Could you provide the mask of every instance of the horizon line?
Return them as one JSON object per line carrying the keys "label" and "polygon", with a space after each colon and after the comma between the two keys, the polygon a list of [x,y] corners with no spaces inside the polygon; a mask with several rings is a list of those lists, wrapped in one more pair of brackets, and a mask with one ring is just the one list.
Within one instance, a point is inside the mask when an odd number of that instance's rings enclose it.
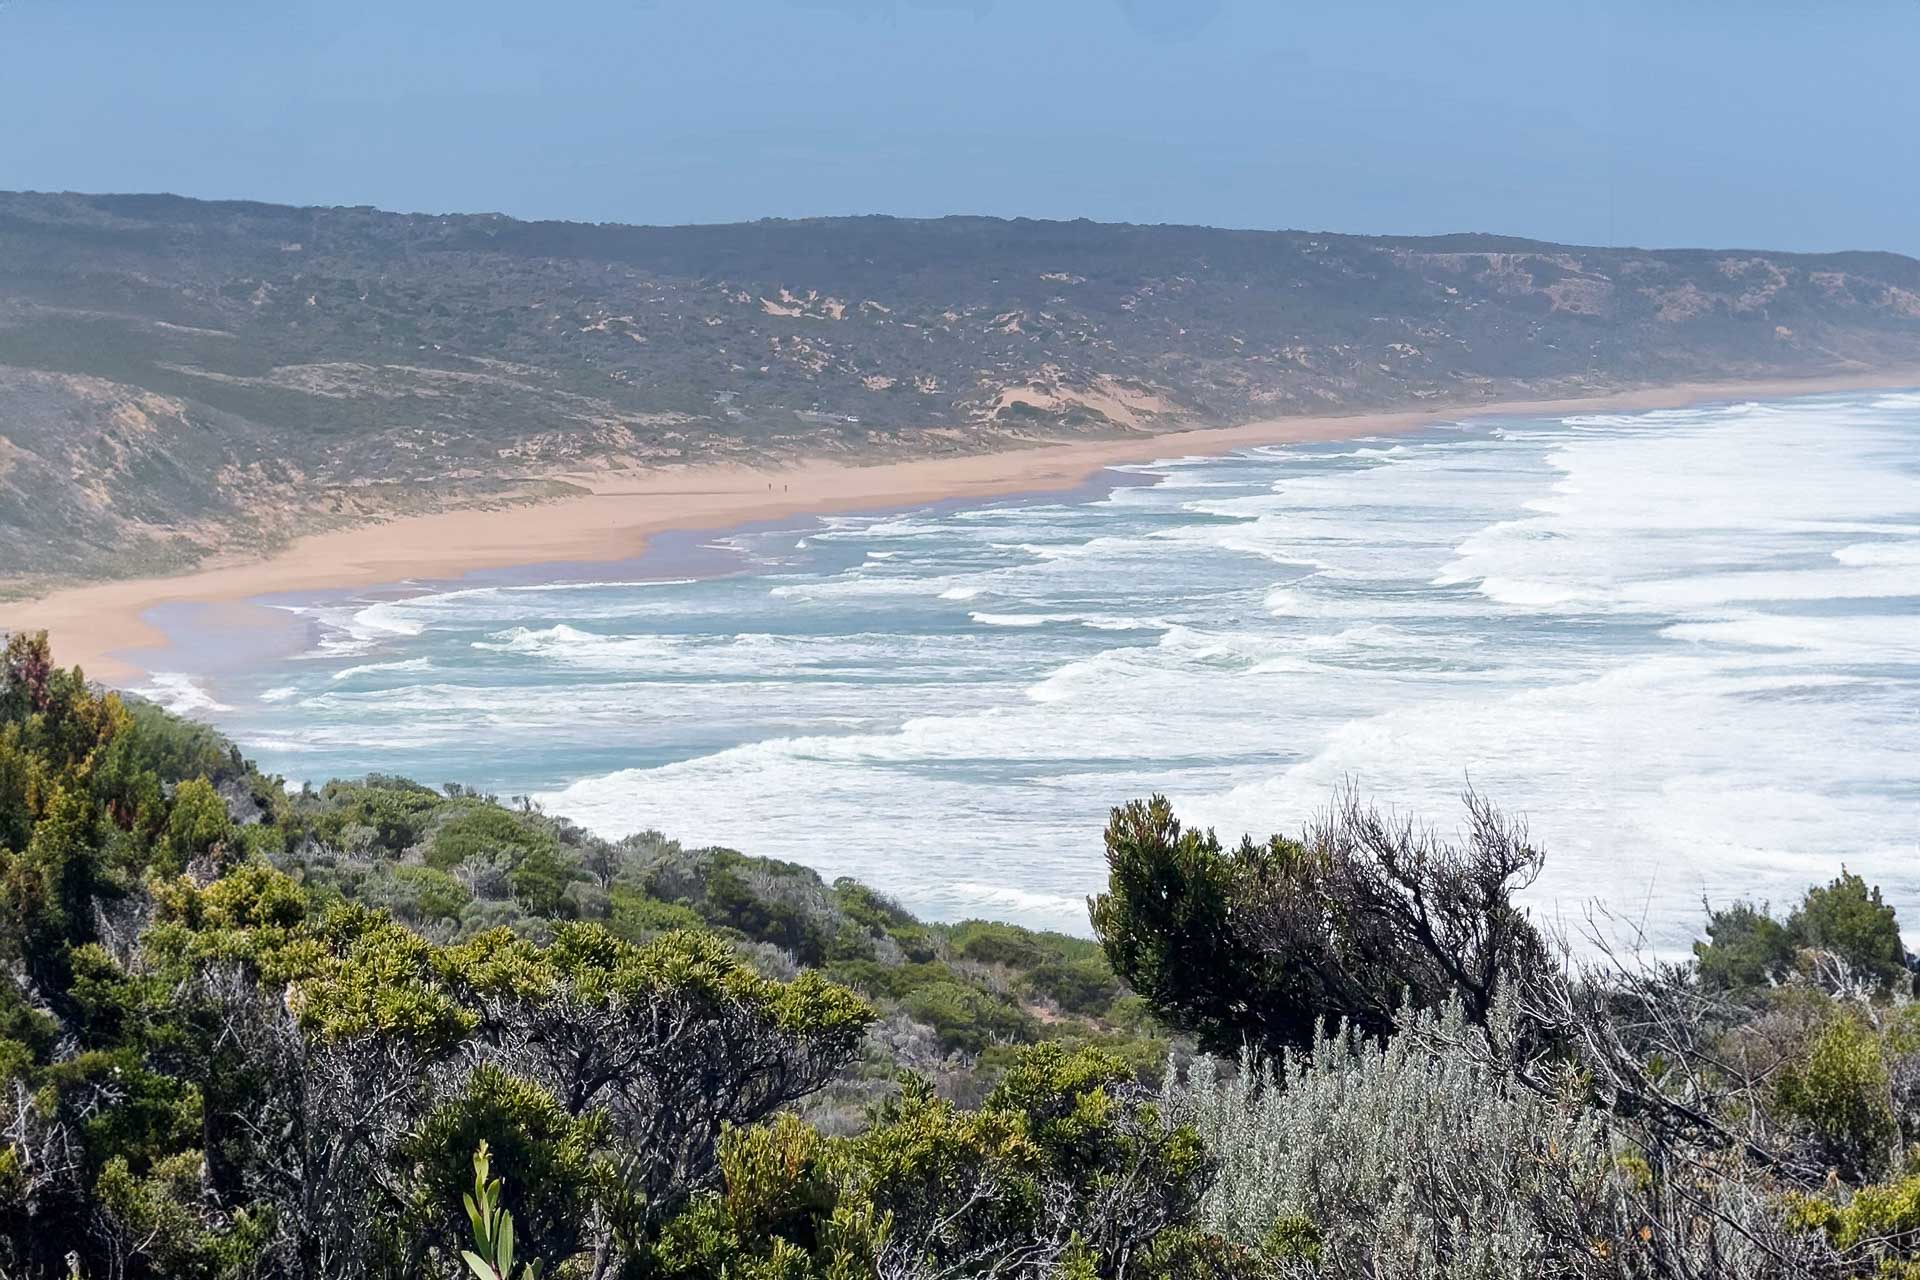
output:
{"label": "horizon line", "polygon": [[719,230],[769,225],[875,221],[908,223],[969,222],[1188,231],[1204,231],[1227,235],[1318,236],[1355,240],[1436,241],[1463,239],[1504,240],[1554,248],[1643,253],[1755,253],[1799,257],[1881,256],[1920,263],[1920,256],[1881,248],[1781,249],[1749,245],[1683,245],[1601,244],[1553,240],[1515,232],[1460,230],[1426,233],[1362,232],[1296,227],[1245,227],[1193,222],[1128,222],[1081,215],[1070,218],[959,212],[925,215],[878,212],[798,215],[766,215],[756,218],[700,222],[658,223],[551,217],[529,217],[492,210],[445,210],[397,209],[375,204],[311,204],[243,197],[189,196],[172,191],[96,191],[0,188],[0,197],[71,198],[89,200],[169,200],[185,204],[239,206],[307,213],[373,213],[395,218],[492,219],[528,226],[558,226],[637,231]]}

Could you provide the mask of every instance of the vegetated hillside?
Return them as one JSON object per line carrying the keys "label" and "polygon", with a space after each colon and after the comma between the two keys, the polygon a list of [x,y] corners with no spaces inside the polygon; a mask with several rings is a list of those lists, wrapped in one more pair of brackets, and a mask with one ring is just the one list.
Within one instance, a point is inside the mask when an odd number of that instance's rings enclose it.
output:
{"label": "vegetated hillside", "polygon": [[1452,839],[1348,798],[1299,833],[1232,845],[1180,823],[1162,797],[1117,807],[1104,834],[1109,879],[1089,908],[1098,944],[991,924],[923,925],[859,886],[723,850],[686,851],[655,835],[609,845],[522,805],[380,777],[289,796],[211,731],[57,670],[42,635],[14,635],[0,652],[0,1274],[25,1280],[534,1279],[725,1280],[1874,1280],[1920,1276],[1920,1009],[1895,907],[1855,874],[1811,887],[1784,917],[1749,902],[1711,909],[1690,963],[1605,954],[1579,964],[1513,901],[1544,861],[1523,827],[1477,796]]}
{"label": "vegetated hillside", "polygon": [[654,830],[612,843],[538,809],[448,784],[436,789],[406,779],[375,775],[289,795],[256,773],[212,733],[142,703],[136,712],[148,737],[182,733],[214,745],[228,763],[213,775],[242,821],[240,839],[323,901],[346,900],[379,909],[431,940],[452,944],[501,927],[544,942],[568,922],[597,922],[615,937],[639,945],[673,930],[710,930],[729,940],[758,970],[778,979],[812,968],[863,994],[880,1014],[859,1062],[810,1103],[810,1114],[828,1128],[843,1123],[906,1067],[924,1074],[948,1097],[976,1102],[1009,1059],[1013,1046],[1044,1041],[1097,1045],[1120,1056],[1142,1080],[1158,1076],[1172,1043],[1115,975],[1096,941],[981,919],[948,924],[921,921],[882,895],[847,877],[829,884],[808,867],[722,848],[690,849]]}
{"label": "vegetated hillside", "polygon": [[135,196],[0,194],[0,574],[17,591],[54,578],[180,567],[215,549],[256,549],[299,530],[421,507],[556,493],[555,472],[618,465],[966,450],[1079,434],[1145,431],[1301,413],[1570,393],[1677,379],[1858,370],[1920,362],[1920,263],[1893,255],[1586,249],[1489,236],[1396,238],[960,218],[920,221],[872,217],[669,228],[521,222],[494,215],[428,216]]}
{"label": "vegetated hillside", "polygon": [[[545,943],[567,923],[595,922],[621,941],[640,945],[674,930],[712,931],[770,978],[816,969],[868,997],[879,1015],[860,1059],[810,1103],[815,1118],[829,1127],[842,1123],[905,1067],[923,1073],[951,1098],[976,1102],[1009,1059],[1012,1046],[1048,1041],[1098,1045],[1118,1055],[1144,1080],[1161,1071],[1173,1042],[1114,975],[1096,941],[996,922],[923,923],[890,899],[847,877],[829,884],[808,867],[722,848],[688,848],[655,830],[610,842],[522,800],[505,800],[448,782],[436,788],[397,776],[375,775],[289,792],[280,779],[262,775],[217,731],[135,698],[128,700],[126,734],[166,786],[201,778],[225,816],[207,820],[230,858],[252,856],[286,874],[321,905],[356,904],[381,911],[433,943],[456,944],[501,927]],[[0,737],[0,779],[10,762]]]}

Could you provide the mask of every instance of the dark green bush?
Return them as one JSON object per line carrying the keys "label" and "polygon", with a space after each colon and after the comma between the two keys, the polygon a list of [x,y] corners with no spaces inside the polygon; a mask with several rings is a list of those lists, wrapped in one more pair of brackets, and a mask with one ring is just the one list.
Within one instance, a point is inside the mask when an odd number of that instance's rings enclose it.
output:
{"label": "dark green bush", "polygon": [[1833,953],[1855,972],[1888,990],[1897,982],[1904,986],[1907,978],[1907,957],[1893,908],[1884,902],[1878,886],[1869,887],[1860,876],[1843,870],[1841,875],[1826,885],[1812,887],[1787,921],[1787,932],[1798,946]]}
{"label": "dark green bush", "polygon": [[1909,986],[1908,960],[1893,907],[1885,902],[1879,888],[1844,870],[1830,883],[1811,887],[1783,923],[1752,903],[1740,902],[1708,914],[1707,939],[1694,945],[1699,977],[1711,989],[1726,991],[1747,991],[1782,982],[1803,963],[1819,969],[1827,959],[1838,961],[1848,972],[1888,993]]}
{"label": "dark green bush", "polygon": [[1740,991],[1765,986],[1783,979],[1791,969],[1795,948],[1787,928],[1760,908],[1740,901],[1726,908],[1710,911],[1706,927],[1707,938],[1694,944],[1698,972],[1703,983],[1713,989]]}
{"label": "dark green bush", "polygon": [[1016,925],[976,920],[968,920],[952,926],[948,935],[950,944],[955,954],[968,960],[1017,968],[1031,968],[1047,957],[1047,952],[1032,932]]}
{"label": "dark green bush", "polygon": [[472,802],[461,802],[452,814],[439,820],[425,854],[427,865],[444,870],[454,868],[471,857],[492,855],[505,858],[516,869],[526,857],[536,851],[554,852],[558,843],[550,834],[531,828],[518,815],[496,806]]}
{"label": "dark green bush", "polygon": [[1803,1060],[1787,1063],[1773,1089],[1779,1110],[1802,1121],[1819,1137],[1829,1158],[1852,1170],[1873,1175],[1886,1168],[1898,1130],[1890,1092],[1890,1076],[1885,1050],[1877,1033],[1858,1013],[1837,1009],[1810,1045]]}
{"label": "dark green bush", "polygon": [[1025,983],[1028,990],[1055,1003],[1065,1011],[1091,1016],[1106,1016],[1114,1002],[1125,990],[1103,958],[1088,957],[1076,960],[1043,959],[1026,974]]}
{"label": "dark green bush", "polygon": [[680,929],[701,927],[704,922],[698,914],[685,906],[663,902],[635,890],[617,886],[611,891],[608,926],[613,932],[629,941],[640,942],[658,933]]}

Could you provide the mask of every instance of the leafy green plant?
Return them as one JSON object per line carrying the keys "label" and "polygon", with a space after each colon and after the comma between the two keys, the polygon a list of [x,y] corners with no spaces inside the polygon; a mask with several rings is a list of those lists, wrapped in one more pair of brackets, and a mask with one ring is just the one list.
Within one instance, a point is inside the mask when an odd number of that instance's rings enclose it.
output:
{"label": "leafy green plant", "polygon": [[1774,1088],[1775,1102],[1781,1111],[1807,1124],[1821,1140],[1827,1157],[1856,1169],[1874,1171],[1884,1166],[1898,1137],[1898,1121],[1891,1106],[1889,1069],[1880,1039],[1868,1022],[1855,1013],[1843,1012],[1833,1017],[1808,1046],[1804,1059],[1786,1064]]}
{"label": "leafy green plant", "polygon": [[1906,957],[1893,908],[1885,902],[1878,886],[1869,886],[1861,876],[1842,869],[1842,874],[1828,884],[1809,888],[1800,906],[1790,915],[1786,929],[1798,945],[1838,957],[1858,976],[1873,981],[1883,991],[1892,989],[1906,977]]}
{"label": "leafy green plant", "polygon": [[1184,828],[1164,795],[1114,808],[1105,833],[1109,890],[1090,901],[1091,922],[1112,968],[1171,1025],[1194,1035],[1208,1052],[1229,1056],[1248,1043],[1266,1052],[1312,1047],[1324,1023],[1340,1023],[1375,1037],[1390,1035],[1404,1012],[1458,1000],[1471,1021],[1484,1022],[1499,991],[1546,967],[1547,944],[1513,897],[1538,876],[1543,858],[1520,825],[1470,789],[1463,797],[1468,822],[1462,838],[1448,841],[1415,822],[1386,814],[1348,790],[1297,839],[1277,834],[1258,844],[1250,835],[1229,851],[1214,832]]}
{"label": "leafy green plant", "polygon": [[1845,870],[1828,884],[1811,886],[1783,923],[1769,914],[1765,907],[1742,901],[1708,913],[1707,940],[1694,944],[1700,980],[1715,991],[1744,992],[1782,983],[1799,970],[1803,977],[1825,974],[1822,983],[1849,979],[1870,984],[1880,995],[1905,994],[1909,985],[1907,953],[1901,939],[1894,908],[1885,902],[1880,888]]}
{"label": "leafy green plant", "polygon": [[1765,987],[1782,980],[1791,968],[1795,945],[1785,926],[1761,908],[1747,902],[1737,902],[1725,908],[1710,909],[1706,926],[1707,938],[1693,944],[1699,978],[1707,988],[1718,991],[1739,991]]}
{"label": "leafy green plant", "polygon": [[512,1215],[502,1205],[503,1179],[489,1177],[490,1154],[486,1142],[481,1141],[474,1152],[474,1190],[462,1197],[472,1228],[475,1250],[463,1250],[461,1255],[478,1280],[539,1280],[544,1265],[539,1261],[523,1262],[516,1278],[514,1271],[514,1236]]}
{"label": "leafy green plant", "polygon": [[1920,1275],[1920,1175],[1911,1175],[1894,1181],[1863,1186],[1840,1204],[1830,1195],[1789,1194],[1786,1200],[1787,1219],[1795,1228],[1822,1232],[1837,1249],[1866,1258],[1877,1266],[1878,1274],[1894,1280],[1912,1280]]}

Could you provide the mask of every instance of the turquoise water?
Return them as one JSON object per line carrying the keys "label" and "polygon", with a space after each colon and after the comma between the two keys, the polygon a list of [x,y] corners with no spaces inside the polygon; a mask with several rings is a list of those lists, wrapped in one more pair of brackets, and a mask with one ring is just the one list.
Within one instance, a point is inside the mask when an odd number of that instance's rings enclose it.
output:
{"label": "turquoise water", "polygon": [[1920,869],[1920,394],[1880,393],[1638,414],[1469,422],[1411,435],[1123,467],[1117,485],[1065,498],[841,518],[707,539],[700,577],[651,578],[659,564],[596,571],[619,581],[479,579],[448,587],[280,603],[308,627],[305,653],[239,670],[158,672],[152,692],[219,722],[268,768],[296,781],[378,770],[526,795],[609,836],[649,827],[858,876],[933,917],[981,914],[1085,931],[1085,897],[1104,881],[1099,834],[1109,805],[1156,790],[1224,833],[1297,828],[1344,781],[1451,828],[1466,780],[1527,817],[1551,859],[1534,906],[1574,921],[1597,898],[1674,944],[1697,922],[1701,894],[1786,899],[1843,863],[1879,880],[1911,915]]}

